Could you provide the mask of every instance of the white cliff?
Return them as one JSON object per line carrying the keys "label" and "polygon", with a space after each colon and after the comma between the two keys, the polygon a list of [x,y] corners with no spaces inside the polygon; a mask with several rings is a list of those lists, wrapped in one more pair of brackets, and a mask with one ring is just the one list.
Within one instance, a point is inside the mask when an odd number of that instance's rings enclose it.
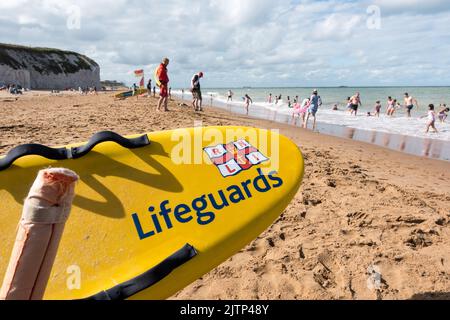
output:
{"label": "white cliff", "polygon": [[25,88],[32,89],[62,90],[71,88],[78,89],[78,87],[94,87],[101,88],[100,79],[100,67],[95,61],[83,55],[73,52],[63,51],[55,49],[39,48],[32,48],[0,44],[0,85],[7,84],[18,84]]}

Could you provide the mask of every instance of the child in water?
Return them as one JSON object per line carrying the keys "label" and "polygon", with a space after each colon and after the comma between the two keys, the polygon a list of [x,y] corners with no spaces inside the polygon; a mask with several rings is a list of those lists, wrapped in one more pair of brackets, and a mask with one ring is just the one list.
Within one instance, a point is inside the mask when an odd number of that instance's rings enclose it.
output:
{"label": "child in water", "polygon": [[426,133],[429,133],[431,127],[433,129],[435,133],[438,133],[438,131],[435,126],[436,118],[435,108],[433,104],[430,104],[429,107],[428,115],[421,118],[427,118],[428,120],[426,131]]}
{"label": "child in water", "polygon": [[310,106],[310,99],[306,99],[304,100],[303,100],[302,104],[301,104],[297,102],[294,106],[293,119],[297,115],[302,118],[302,123],[304,123],[306,115],[307,112]]}
{"label": "child in water", "polygon": [[395,108],[396,100],[395,101],[392,97],[388,97],[387,106],[387,115],[392,117],[395,112]]}
{"label": "child in water", "polygon": [[[373,116],[377,117],[381,117],[380,116],[382,106],[380,101],[377,101],[374,108],[375,110],[374,114]],[[370,112],[369,111],[368,116],[372,116],[372,113]]]}
{"label": "child in water", "polygon": [[444,123],[448,116],[449,111],[450,113],[450,108],[447,107],[446,104],[442,104],[444,105],[441,105],[441,109],[439,113],[439,119],[441,123]]}
{"label": "child in water", "polygon": [[393,117],[395,113],[397,110],[402,108],[401,104],[396,100],[394,100],[393,103],[392,107],[390,108],[390,112],[388,114],[389,116]]}
{"label": "child in water", "polygon": [[246,114],[249,115],[249,108],[250,104],[253,104],[253,100],[251,98],[247,93],[244,98],[245,106],[246,110]]}
{"label": "child in water", "polygon": [[350,112],[352,111],[351,106],[352,108],[351,97],[348,97],[347,100],[347,111]]}

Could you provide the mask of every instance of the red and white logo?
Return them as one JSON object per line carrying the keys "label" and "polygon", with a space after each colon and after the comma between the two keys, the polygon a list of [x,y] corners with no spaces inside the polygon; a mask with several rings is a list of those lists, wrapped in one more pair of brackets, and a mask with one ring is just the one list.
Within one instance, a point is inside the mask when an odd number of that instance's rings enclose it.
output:
{"label": "red and white logo", "polygon": [[223,177],[235,176],[241,172],[247,170],[256,165],[257,165],[270,160],[245,140],[239,140],[237,141],[223,145],[223,144],[206,148],[204,150],[212,161],[218,168]]}

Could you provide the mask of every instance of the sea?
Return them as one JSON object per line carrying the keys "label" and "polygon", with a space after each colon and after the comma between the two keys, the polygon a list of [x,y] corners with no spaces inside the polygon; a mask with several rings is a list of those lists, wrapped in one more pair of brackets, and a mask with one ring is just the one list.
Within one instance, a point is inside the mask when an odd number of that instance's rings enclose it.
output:
{"label": "sea", "polygon": [[[292,119],[293,110],[288,107],[288,96],[292,103],[297,96],[300,101],[311,96],[313,90],[317,89],[322,99],[323,104],[317,115],[317,132],[370,143],[402,152],[441,160],[450,161],[450,117],[445,123],[435,122],[439,133],[426,133],[427,116],[429,104],[434,104],[438,113],[442,104],[450,105],[450,87],[365,87],[309,88],[202,88],[203,96],[205,106],[209,105],[224,109],[237,114],[245,114],[244,101],[243,97],[247,94],[253,99],[249,115],[255,118],[264,119],[301,127],[303,123],[298,119]],[[419,102],[412,112],[412,118],[408,118],[405,110],[400,108],[392,118],[386,115],[388,96],[397,99],[403,106],[405,93],[409,93]],[[362,105],[356,117],[351,115],[347,110],[347,98],[353,96],[357,91],[361,94]],[[191,98],[189,90],[175,89],[172,94],[188,102]],[[368,116],[368,112],[373,114],[376,101],[380,101],[383,107],[381,117]],[[227,101],[228,89],[234,93],[232,102]],[[281,95],[282,99],[276,105],[274,97]],[[272,94],[274,102],[269,103],[268,98]],[[334,105],[338,105],[338,111],[333,111]]]}

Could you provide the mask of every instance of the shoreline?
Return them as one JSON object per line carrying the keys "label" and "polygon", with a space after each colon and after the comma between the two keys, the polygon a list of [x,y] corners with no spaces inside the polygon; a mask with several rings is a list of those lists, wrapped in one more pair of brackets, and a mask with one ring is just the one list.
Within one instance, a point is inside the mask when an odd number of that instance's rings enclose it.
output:
{"label": "shoreline", "polygon": [[[318,119],[316,132],[322,134],[362,142],[383,147],[387,149],[421,157],[445,161],[450,161],[450,141],[412,136],[373,130],[364,130],[343,125],[324,123]],[[266,111],[265,113],[260,113],[250,112],[249,117],[256,120],[266,120],[289,125],[295,128],[303,129],[300,119],[296,118],[293,120],[291,116],[275,112]],[[245,116],[243,107],[222,103],[215,100],[210,101],[208,98],[210,102],[207,107],[231,113],[236,115]],[[175,99],[185,103],[190,104],[191,100],[181,98],[177,94]]]}
{"label": "shoreline", "polygon": [[[13,102],[0,102],[4,115],[0,120],[0,153],[4,154],[19,144],[38,143],[54,146],[86,141],[97,131],[109,130],[126,135],[190,127],[200,120],[204,126],[220,126],[235,125],[279,130],[299,146],[305,158],[306,170],[303,185],[292,202],[276,222],[258,238],[220,266],[177,294],[172,299],[200,300],[204,299],[269,300],[291,299],[306,300],[329,299],[335,300],[350,299],[450,299],[450,196],[448,192],[450,177],[450,163],[411,155],[365,143],[316,133],[284,124],[227,113],[223,110],[206,108],[206,113],[194,113],[192,109],[179,107],[176,101],[169,102],[170,113],[155,113],[157,98],[133,98],[115,102],[113,95],[101,94],[85,96],[70,95],[52,96],[28,96]],[[369,279],[368,270],[372,267],[380,271],[384,284],[374,291],[367,284]]]}

